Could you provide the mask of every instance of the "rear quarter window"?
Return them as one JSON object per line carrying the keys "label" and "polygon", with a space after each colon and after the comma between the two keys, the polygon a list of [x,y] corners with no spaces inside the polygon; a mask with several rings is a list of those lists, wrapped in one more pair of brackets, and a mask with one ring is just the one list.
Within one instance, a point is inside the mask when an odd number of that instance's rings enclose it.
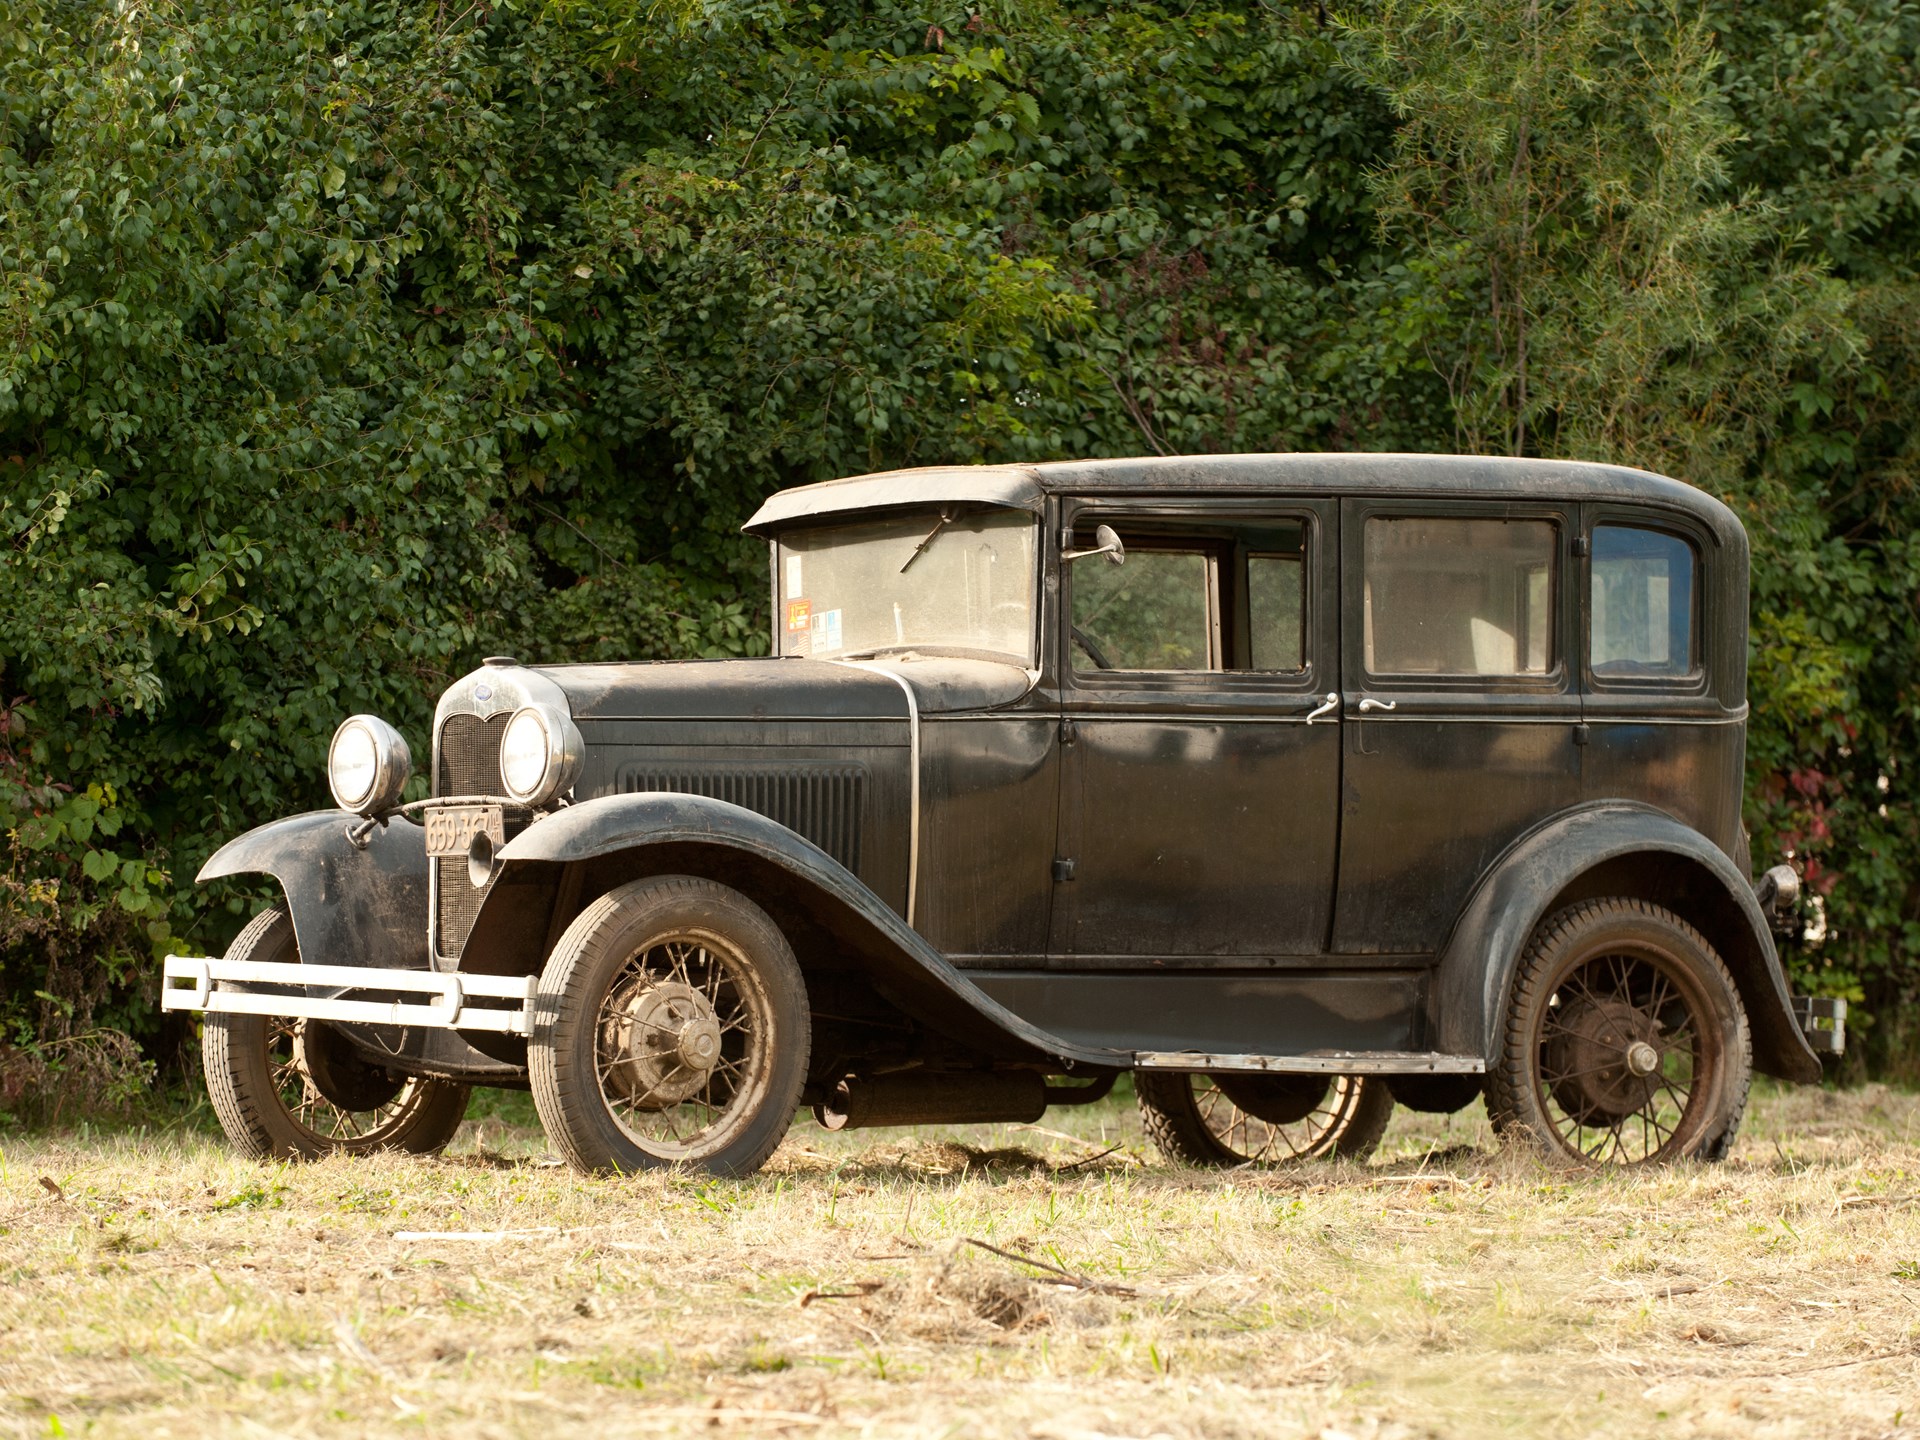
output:
{"label": "rear quarter window", "polygon": [[1684,537],[1636,526],[1598,525],[1593,532],[1591,573],[1589,666],[1592,674],[1601,681],[1681,679],[1697,674],[1699,667],[1696,627],[1698,562],[1694,547]]}

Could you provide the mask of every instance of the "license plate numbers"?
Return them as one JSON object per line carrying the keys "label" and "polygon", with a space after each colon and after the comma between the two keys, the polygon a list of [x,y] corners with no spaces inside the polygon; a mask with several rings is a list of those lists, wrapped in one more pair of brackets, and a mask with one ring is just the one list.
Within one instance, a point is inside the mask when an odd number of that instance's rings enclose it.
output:
{"label": "license plate numbers", "polygon": [[475,835],[483,832],[498,846],[505,842],[503,809],[496,806],[471,806],[428,810],[426,818],[426,846],[428,856],[466,855]]}

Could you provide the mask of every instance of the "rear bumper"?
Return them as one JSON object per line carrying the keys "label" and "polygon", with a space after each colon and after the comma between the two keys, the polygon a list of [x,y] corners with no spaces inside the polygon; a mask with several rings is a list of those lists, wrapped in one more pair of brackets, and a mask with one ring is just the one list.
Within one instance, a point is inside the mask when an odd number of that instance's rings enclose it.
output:
{"label": "rear bumper", "polygon": [[1795,995],[1792,999],[1793,1014],[1810,1046],[1816,1053],[1839,1054],[1845,1050],[1847,1001],[1835,998]]}
{"label": "rear bumper", "polygon": [[[395,969],[167,956],[163,965],[162,1010],[249,1014],[348,1022],[496,1032],[522,1036],[531,1034],[537,977],[442,973],[416,969]],[[430,996],[424,1003],[400,997]]]}

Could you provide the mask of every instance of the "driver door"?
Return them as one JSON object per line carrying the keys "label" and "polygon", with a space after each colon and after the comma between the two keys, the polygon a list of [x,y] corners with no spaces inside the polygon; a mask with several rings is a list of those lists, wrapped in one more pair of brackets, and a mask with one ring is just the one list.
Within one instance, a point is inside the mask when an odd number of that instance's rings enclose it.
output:
{"label": "driver door", "polygon": [[1339,715],[1325,698],[1337,685],[1337,507],[1316,501],[1221,513],[1216,501],[1146,511],[1090,501],[1068,508],[1070,532],[1085,546],[1099,523],[1111,525],[1126,545],[1123,565],[1095,555],[1063,567],[1061,794],[1052,927],[1051,963],[1076,968],[1138,968],[1211,956],[1238,964],[1307,961],[1326,950],[1332,912],[1341,758]]}

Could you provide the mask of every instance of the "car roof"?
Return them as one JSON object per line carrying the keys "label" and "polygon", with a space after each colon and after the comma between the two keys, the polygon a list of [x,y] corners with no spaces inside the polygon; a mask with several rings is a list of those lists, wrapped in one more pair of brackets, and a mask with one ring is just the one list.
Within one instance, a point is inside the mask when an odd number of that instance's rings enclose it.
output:
{"label": "car roof", "polygon": [[954,465],[880,472],[785,489],[768,498],[743,528],[750,534],[769,536],[790,525],[868,512],[943,504],[976,504],[1042,511],[1047,496],[1130,497],[1214,496],[1248,498],[1305,495],[1600,501],[1655,505],[1696,516],[1722,543],[1746,538],[1737,518],[1719,500],[1685,483],[1641,469],[1601,463],[1516,457],[1373,453],[1279,453],[1179,456],[1045,462],[1027,465]]}

